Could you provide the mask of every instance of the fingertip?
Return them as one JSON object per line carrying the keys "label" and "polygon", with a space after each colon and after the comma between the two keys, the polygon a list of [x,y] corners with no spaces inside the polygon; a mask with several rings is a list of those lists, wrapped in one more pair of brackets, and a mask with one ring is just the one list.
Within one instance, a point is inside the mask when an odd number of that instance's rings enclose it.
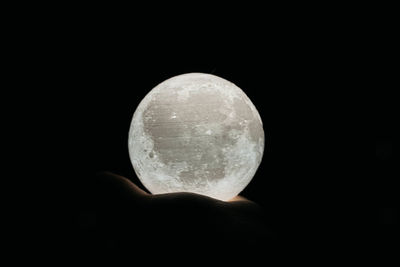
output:
{"label": "fingertip", "polygon": [[228,202],[233,202],[244,201],[249,202],[251,201],[246,198],[242,196],[238,195],[233,198],[227,201]]}
{"label": "fingertip", "polygon": [[128,178],[112,173],[108,171],[100,171],[102,172],[97,172],[95,175],[97,179],[97,181],[103,184],[103,186],[108,187],[111,191],[113,188],[124,192],[130,194],[137,196],[149,196],[149,194],[140,188],[130,180]]}

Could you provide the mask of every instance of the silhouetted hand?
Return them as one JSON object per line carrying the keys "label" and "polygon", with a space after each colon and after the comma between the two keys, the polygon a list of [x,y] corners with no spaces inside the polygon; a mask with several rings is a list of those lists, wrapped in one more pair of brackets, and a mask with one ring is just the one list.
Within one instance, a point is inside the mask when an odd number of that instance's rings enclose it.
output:
{"label": "silhouetted hand", "polygon": [[126,178],[110,173],[105,172],[97,175],[97,186],[98,198],[97,205],[99,240],[99,245],[113,248],[146,250],[205,249],[210,251],[223,248],[228,249],[240,247],[246,248],[270,244],[274,236],[268,228],[267,217],[263,209],[255,203],[239,196],[227,202],[192,193],[175,193],[152,195],[142,190]]}

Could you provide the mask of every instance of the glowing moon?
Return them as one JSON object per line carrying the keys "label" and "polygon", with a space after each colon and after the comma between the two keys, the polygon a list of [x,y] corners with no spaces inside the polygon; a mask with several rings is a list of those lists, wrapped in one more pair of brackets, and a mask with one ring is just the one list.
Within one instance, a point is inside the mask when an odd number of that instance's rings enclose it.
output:
{"label": "glowing moon", "polygon": [[241,89],[229,81],[213,75],[200,73],[190,73],[173,77],[161,83],[149,92],[141,102],[134,113],[129,133],[129,155],[135,171],[142,183],[151,193],[156,194],[175,192],[192,192],[223,200],[228,200],[236,196],[246,187],[253,177],[261,161],[264,148],[264,133],[261,119],[254,105]]}

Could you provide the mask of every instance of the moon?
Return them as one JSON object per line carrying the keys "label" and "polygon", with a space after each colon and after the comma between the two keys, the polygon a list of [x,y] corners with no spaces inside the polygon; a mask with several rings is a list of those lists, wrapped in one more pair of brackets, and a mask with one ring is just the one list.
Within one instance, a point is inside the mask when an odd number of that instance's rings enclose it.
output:
{"label": "moon", "polygon": [[261,162],[264,149],[264,132],[261,118],[256,108],[243,91],[236,85],[224,79],[214,75],[201,73],[187,73],[170,78],[159,84],[148,93],[140,103],[134,113],[129,132],[128,143],[129,155],[136,174],[144,186],[153,194],[159,194],[177,192],[191,192],[226,201],[236,196],[249,184],[256,172]]}

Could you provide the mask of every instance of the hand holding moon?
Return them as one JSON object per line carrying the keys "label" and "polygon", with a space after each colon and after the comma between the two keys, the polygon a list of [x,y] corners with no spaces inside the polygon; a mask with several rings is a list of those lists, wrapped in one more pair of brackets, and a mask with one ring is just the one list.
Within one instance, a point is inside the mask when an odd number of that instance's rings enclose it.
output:
{"label": "hand holding moon", "polygon": [[129,133],[129,153],[135,172],[145,187],[153,194],[158,194],[180,192],[191,192],[222,200],[232,199],[242,191],[252,179],[261,161],[264,148],[264,133],[261,119],[256,109],[250,100],[241,89],[229,81],[213,75],[198,73],[190,73],[173,77],[161,83],[148,93],[138,106],[133,117]]}
{"label": "hand holding moon", "polygon": [[106,172],[97,174],[96,185],[98,199],[96,208],[99,219],[98,226],[98,232],[101,237],[96,245],[109,251],[109,247],[103,244],[109,242],[113,244],[112,248],[121,249],[126,249],[129,256],[135,250],[135,257],[144,253],[155,255],[159,253],[173,254],[179,252],[179,257],[183,256],[188,252],[197,254],[201,251],[214,252],[225,257],[223,249],[232,254],[232,250],[238,249],[242,255],[246,250],[254,256],[254,248],[260,244],[274,244],[275,233],[269,227],[268,215],[263,208],[256,203],[239,196],[229,201],[223,201],[198,194],[185,192],[162,194],[149,194],[138,187],[127,178],[111,173]]}

